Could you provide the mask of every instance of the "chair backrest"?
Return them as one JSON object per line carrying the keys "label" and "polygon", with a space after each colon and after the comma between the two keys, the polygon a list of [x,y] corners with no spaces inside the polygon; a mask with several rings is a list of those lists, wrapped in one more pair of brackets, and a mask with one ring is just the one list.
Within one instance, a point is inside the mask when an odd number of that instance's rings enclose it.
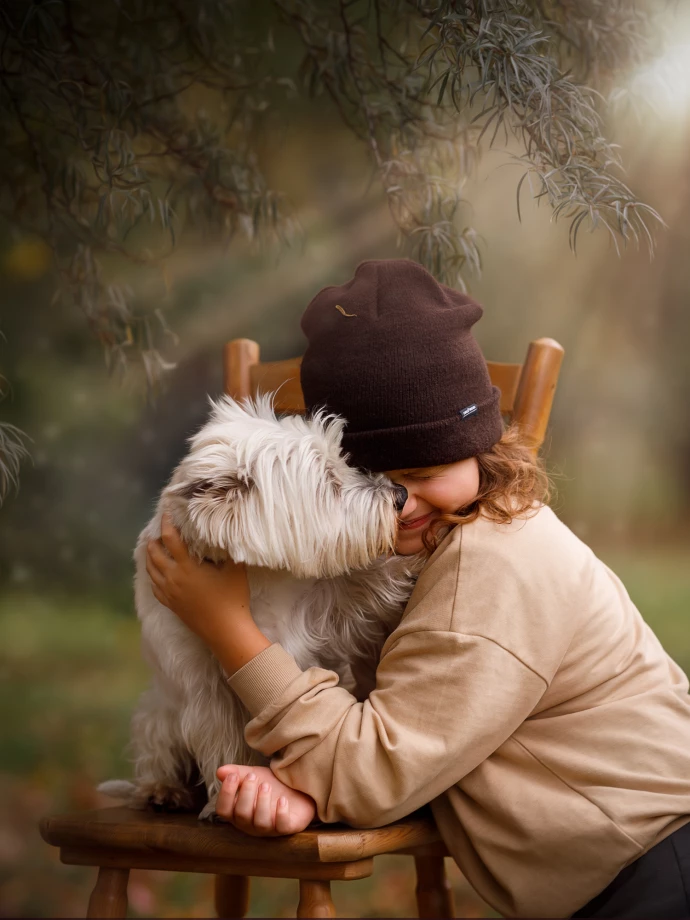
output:
{"label": "chair backrest", "polygon": [[[530,342],[524,364],[487,362],[491,379],[501,392],[501,411],[509,420],[517,422],[527,443],[535,454],[543,444],[564,351],[559,343],[547,337]],[[224,387],[227,394],[238,399],[276,391],[275,407],[278,412],[305,412],[305,407],[300,382],[301,357],[275,362],[260,362],[260,346],[251,339],[236,339],[226,343],[224,351]]]}

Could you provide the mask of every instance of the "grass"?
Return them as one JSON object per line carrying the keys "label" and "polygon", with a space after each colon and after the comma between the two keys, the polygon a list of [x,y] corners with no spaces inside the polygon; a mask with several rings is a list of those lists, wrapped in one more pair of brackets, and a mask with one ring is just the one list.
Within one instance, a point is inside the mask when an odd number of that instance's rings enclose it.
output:
{"label": "grass", "polygon": [[[0,703],[0,761],[3,773],[0,800],[0,916],[31,917],[83,916],[95,870],[60,865],[56,851],[42,843],[36,826],[41,816],[52,812],[97,807],[108,803],[95,792],[96,784],[106,778],[130,775],[125,753],[130,713],[148,678],[140,657],[138,624],[134,618],[116,614],[106,605],[58,601],[17,593],[0,600],[0,674],[4,687]],[[602,559],[621,577],[629,593],[670,654],[685,670],[690,671],[690,631],[687,624],[690,607],[690,575],[686,547],[657,550],[598,551]],[[412,867],[408,857],[377,858],[373,878],[332,885],[336,908],[340,916],[402,917],[415,915]],[[209,877],[144,871],[131,873],[130,917],[203,917],[212,915],[212,881]],[[297,897],[297,882],[267,879],[254,883],[249,916],[294,916]],[[449,860],[457,916],[495,916],[472,891]]]}

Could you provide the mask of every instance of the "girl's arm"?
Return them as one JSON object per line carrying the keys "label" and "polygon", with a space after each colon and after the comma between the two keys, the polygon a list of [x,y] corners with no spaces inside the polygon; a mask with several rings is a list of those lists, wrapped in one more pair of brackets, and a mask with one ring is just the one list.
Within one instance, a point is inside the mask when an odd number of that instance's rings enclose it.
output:
{"label": "girl's arm", "polygon": [[501,647],[481,638],[434,630],[404,634],[386,648],[378,668],[376,688],[362,704],[339,686],[337,674],[316,667],[303,672],[280,644],[270,646],[228,681],[253,716],[244,733],[250,746],[271,758],[271,769],[280,780],[314,798],[319,819],[327,823],[340,821],[355,827],[380,827],[407,815],[444,793],[491,755],[531,713],[545,689],[544,681]]}
{"label": "girl's arm", "polygon": [[[340,686],[335,673],[317,667],[303,671],[279,644],[251,653],[262,633],[247,620],[248,601],[220,615],[198,599],[205,590],[204,578],[186,564],[177,578],[171,608],[202,636],[231,671],[234,663],[247,656],[248,660],[228,681],[253,717],[246,729],[247,742],[271,759],[271,770],[287,785],[313,797],[320,820],[364,827],[379,826],[404,816],[445,792],[493,753],[530,714],[546,688],[546,679],[494,639],[459,631],[456,607],[464,599],[459,574],[459,544],[439,554],[421,577],[400,626],[386,642],[377,671],[376,688],[362,704]],[[515,598],[522,587],[516,583],[514,593],[505,590],[513,571],[493,571],[480,592],[474,592],[472,608],[478,622],[493,620],[498,605],[514,619]],[[532,610],[530,614],[542,619],[542,611]]]}
{"label": "girl's arm", "polygon": [[229,675],[236,671],[271,644],[258,628],[251,616],[249,601],[250,596],[245,566],[231,561],[218,565],[205,561],[199,562],[190,555],[169,515],[163,514],[160,539],[148,541],[146,570],[151,580],[153,593],[158,601],[169,608],[194,632],[203,640]]}

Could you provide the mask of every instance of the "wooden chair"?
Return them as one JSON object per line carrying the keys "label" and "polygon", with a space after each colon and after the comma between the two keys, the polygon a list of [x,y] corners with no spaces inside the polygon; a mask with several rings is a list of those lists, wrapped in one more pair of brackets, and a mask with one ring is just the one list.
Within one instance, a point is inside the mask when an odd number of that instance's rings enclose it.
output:
{"label": "wooden chair", "polygon": [[[543,444],[564,351],[560,344],[549,338],[541,338],[530,343],[524,364],[488,362],[491,380],[501,391],[501,412],[511,420],[518,423],[525,438],[535,454]],[[260,346],[250,339],[237,339],[225,344],[224,361],[225,376],[224,383],[225,392],[236,398],[252,396],[260,392],[277,392],[275,407],[278,412],[304,412],[305,407],[300,384],[300,371],[301,357],[275,362],[260,362]]]}
{"label": "wooden chair", "polygon": [[[117,807],[47,818],[41,822],[41,835],[50,844],[59,847],[61,860],[67,864],[99,867],[98,878],[90,898],[87,916],[91,918],[126,917],[128,876],[131,868],[215,873],[215,905],[219,917],[243,918],[248,908],[249,876],[299,879],[298,917],[335,917],[330,891],[330,881],[356,879],[371,876],[375,855],[398,853],[414,856],[417,877],[416,892],[419,918],[445,918],[453,916],[452,895],[445,875],[444,858],[448,853],[427,809],[380,829],[362,830],[332,824],[283,838],[253,838],[227,825],[201,825],[194,815],[155,814]],[[543,443],[563,353],[561,345],[546,337],[530,343],[524,365],[489,363],[491,379],[501,390],[501,411],[518,423],[535,454]],[[305,411],[299,381],[300,358],[261,364],[258,343],[240,338],[225,345],[225,391],[237,398],[279,389],[275,404],[279,411]]]}

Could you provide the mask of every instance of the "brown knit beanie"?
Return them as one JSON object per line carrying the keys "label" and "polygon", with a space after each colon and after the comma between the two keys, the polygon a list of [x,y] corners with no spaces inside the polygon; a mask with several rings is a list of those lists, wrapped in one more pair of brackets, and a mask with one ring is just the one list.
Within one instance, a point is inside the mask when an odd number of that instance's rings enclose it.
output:
{"label": "brown knit beanie", "polygon": [[301,367],[301,383],[308,412],[323,406],[348,420],[342,443],[351,465],[373,471],[426,467],[456,462],[487,450],[499,441],[503,431],[498,389],[491,385],[485,360],[470,330],[483,313],[482,307],[467,296],[436,281],[421,265],[406,259],[362,261],[349,283],[325,288],[312,299],[302,318],[301,327],[309,342]]}

